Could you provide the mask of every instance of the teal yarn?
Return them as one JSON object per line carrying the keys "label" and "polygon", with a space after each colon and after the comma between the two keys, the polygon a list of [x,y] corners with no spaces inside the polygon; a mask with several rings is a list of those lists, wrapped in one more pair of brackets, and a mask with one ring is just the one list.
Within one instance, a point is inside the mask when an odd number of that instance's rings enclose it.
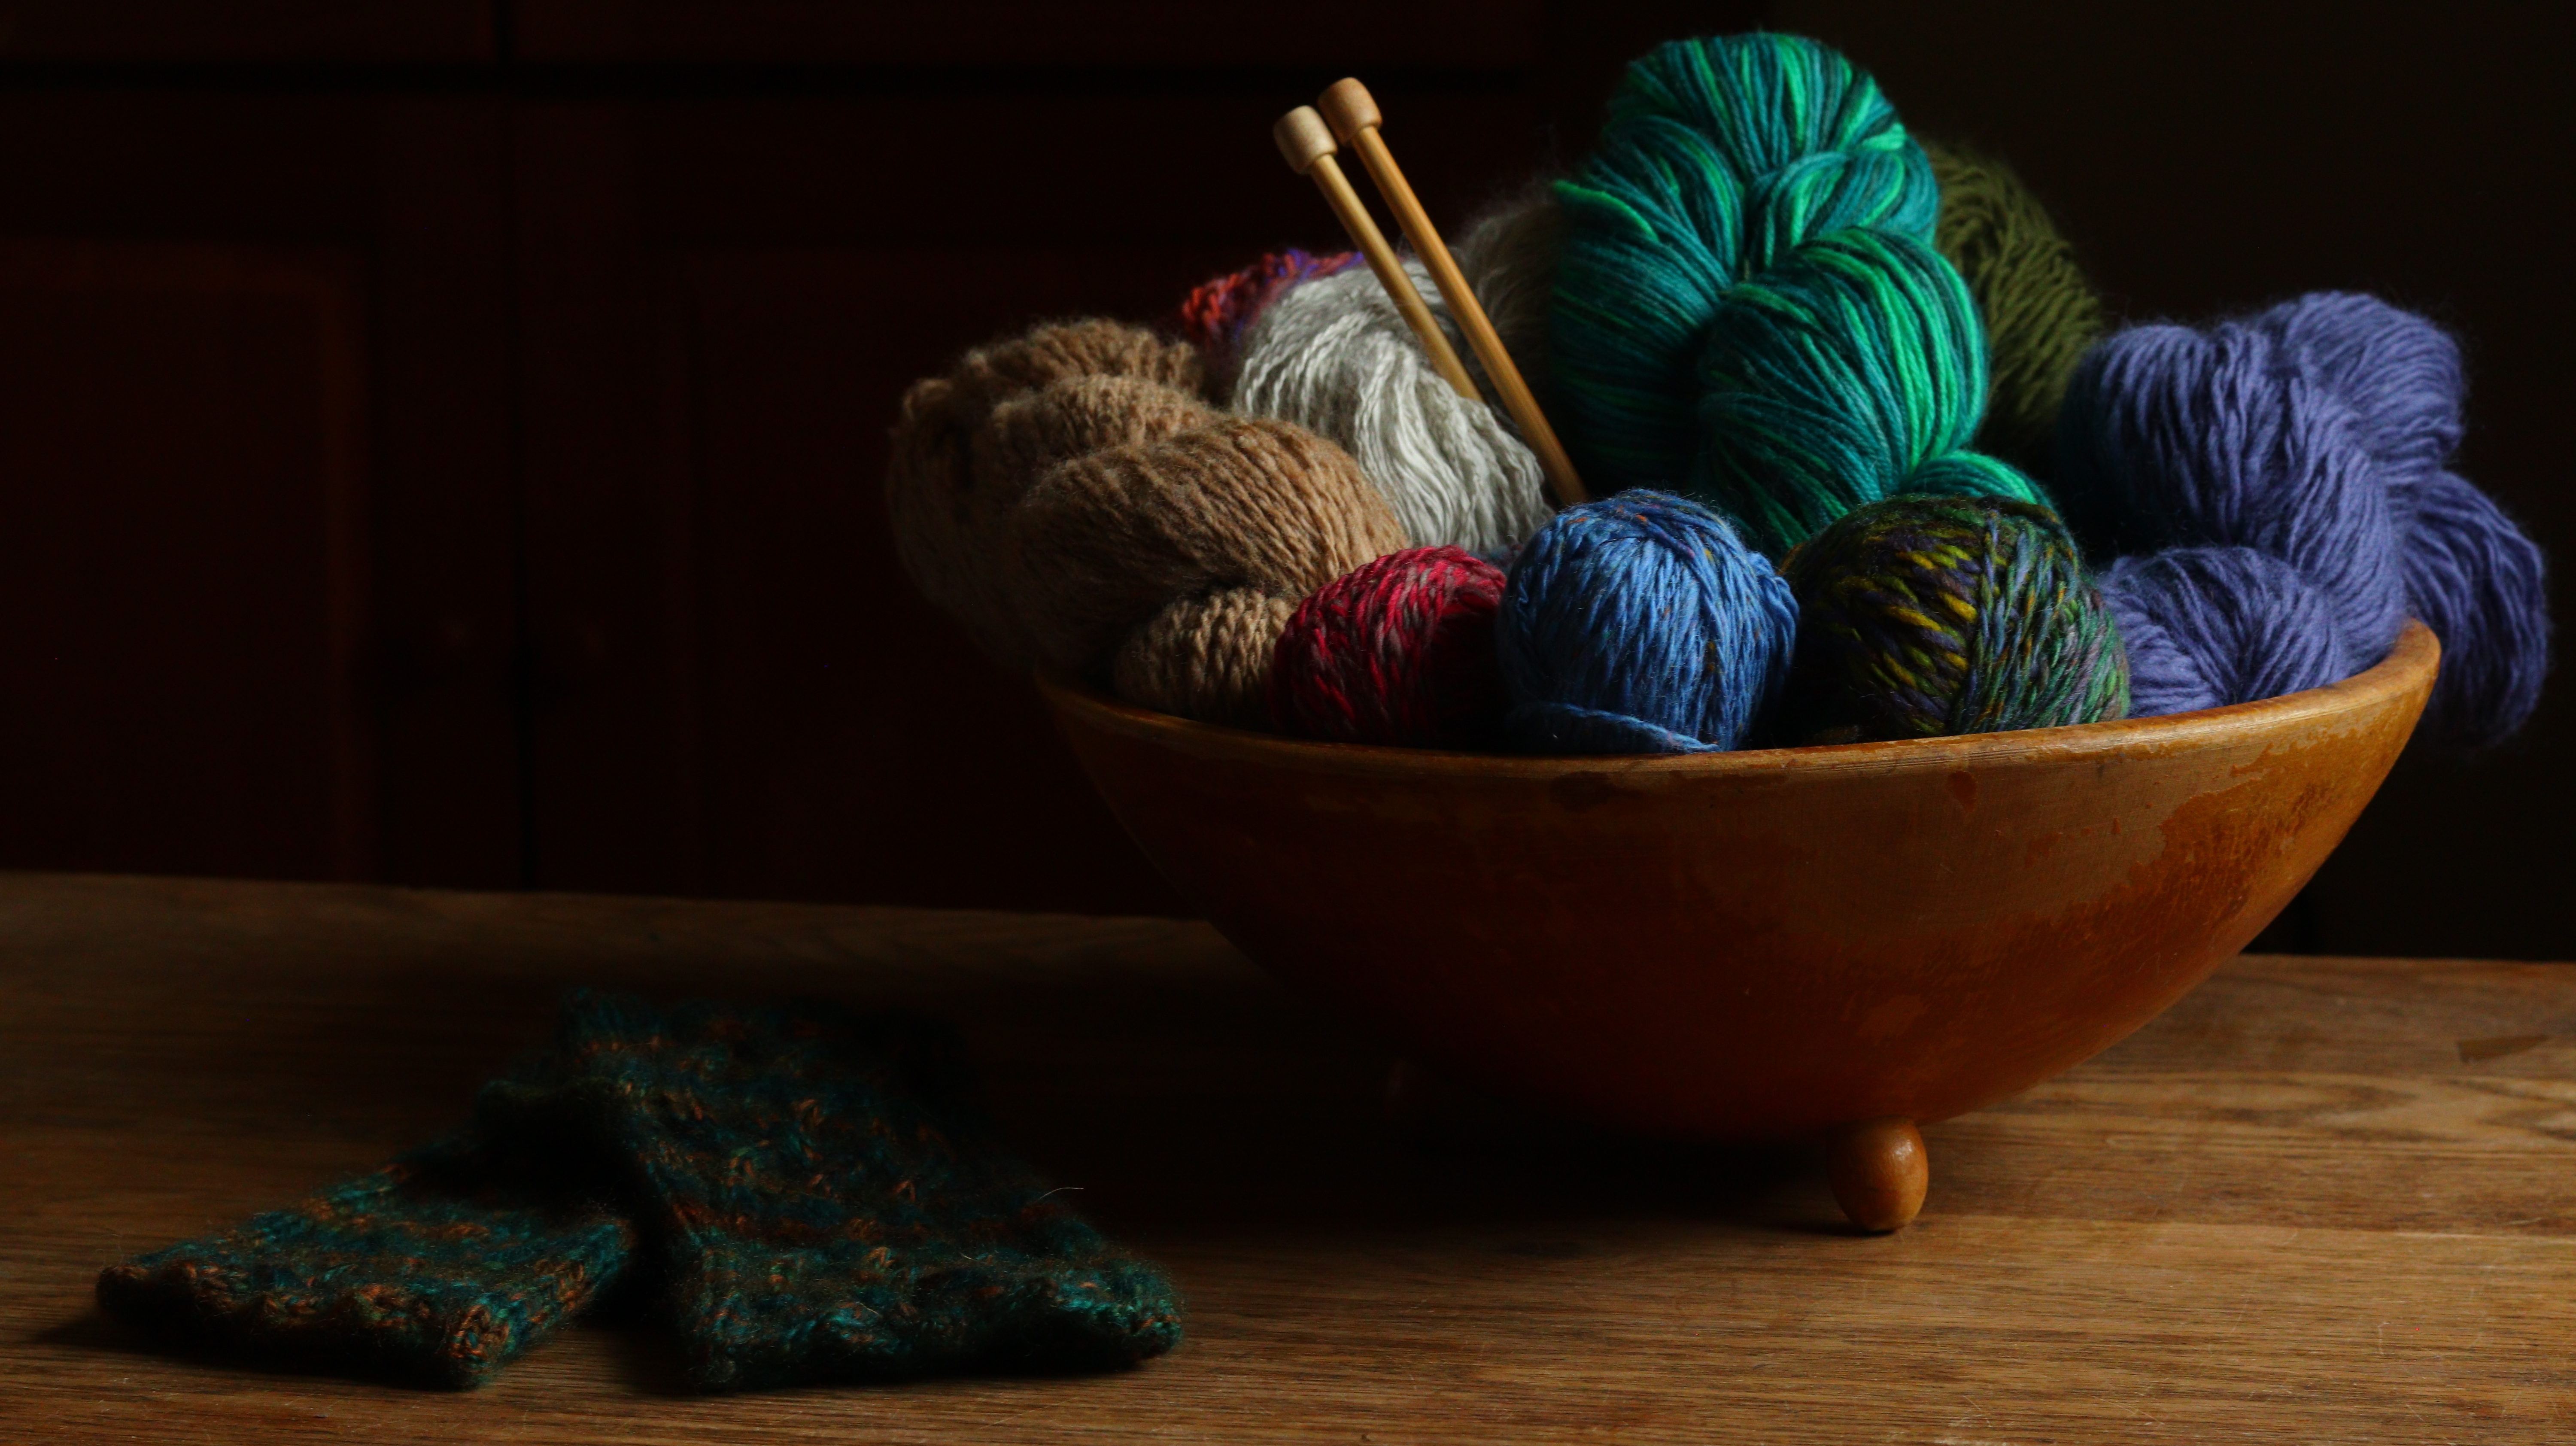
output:
{"label": "teal yarn", "polygon": [[1693,753],[1736,748],[1782,691],[1795,637],[1798,613],[1788,585],[1769,561],[1747,547],[1724,518],[1687,499],[1640,490],[1567,509],[1533,536],[1512,561],[1493,629],[1503,680],[1512,705],[1505,722],[1507,737],[1522,751],[1556,754]]}
{"label": "teal yarn", "polygon": [[2130,668],[2118,629],[2066,527],[2046,508],[1991,497],[1902,495],[1853,510],[1790,555],[1783,568],[1800,604],[1796,654],[1782,730],[1790,742],[1833,742],[1990,732],[2089,723],[2127,716]]}
{"label": "teal yarn", "polygon": [[627,1268],[638,1240],[633,1225],[593,1199],[531,1182],[489,1141],[467,1130],[405,1155],[370,1174],[326,1188],[299,1204],[105,1268],[95,1287],[103,1309],[169,1345],[252,1359],[271,1367],[335,1372],[424,1387],[472,1388],[582,1311]]}
{"label": "teal yarn", "polygon": [[1930,164],[1869,76],[1827,47],[1796,36],[1759,34],[1671,42],[1631,65],[1594,154],[1555,190],[1566,217],[1549,332],[1558,428],[1597,489],[1679,486],[1740,520],[1754,545],[1776,556],[1862,504],[1907,491],[2044,502],[2036,486],[2007,464],[1969,451],[1988,393],[1986,334],[1965,282],[1931,245],[1941,196]]}

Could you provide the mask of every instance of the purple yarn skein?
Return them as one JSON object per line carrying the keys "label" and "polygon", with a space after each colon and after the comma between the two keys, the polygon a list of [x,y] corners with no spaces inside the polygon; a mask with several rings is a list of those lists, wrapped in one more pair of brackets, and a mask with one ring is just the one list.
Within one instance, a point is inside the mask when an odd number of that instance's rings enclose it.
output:
{"label": "purple yarn skein", "polygon": [[2254,701],[2330,684],[2342,678],[2343,645],[2330,600],[2288,563],[2244,547],[2197,547],[2119,559],[2099,579],[2100,591],[2118,626],[2130,663],[2131,716],[2154,716]]}
{"label": "purple yarn skein", "polygon": [[[2060,417],[2058,495],[2079,535],[2100,552],[2241,545],[2290,565],[2328,605],[2340,678],[2384,658],[2406,614],[2420,616],[2442,639],[2446,655],[2425,724],[2426,735],[2467,747],[2500,742],[2529,718],[2548,667],[2549,633],[2543,555],[2489,498],[2445,468],[2460,439],[2464,378],[2456,344],[2432,322],[2367,296],[2322,292],[2200,330],[2164,324],[2129,328],[2098,345],[2079,369]],[[2271,625],[2182,630],[2211,647],[2227,639],[2287,648],[2312,613],[2269,582],[2256,597],[2300,611]],[[2201,660],[2204,677],[2261,677],[2262,659]],[[2220,573],[2197,563],[2158,581],[2179,589],[2186,574],[2214,584]],[[2317,639],[2298,638],[2294,657],[2304,659]]]}

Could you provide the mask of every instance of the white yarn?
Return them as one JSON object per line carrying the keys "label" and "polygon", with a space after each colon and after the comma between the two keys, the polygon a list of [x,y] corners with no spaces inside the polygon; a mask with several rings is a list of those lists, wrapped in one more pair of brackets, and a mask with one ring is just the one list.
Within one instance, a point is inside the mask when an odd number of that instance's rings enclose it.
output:
{"label": "white yarn", "polygon": [[[1274,301],[1246,332],[1232,403],[1238,413],[1293,421],[1340,443],[1381,491],[1416,546],[1447,544],[1490,554],[1519,544],[1552,516],[1540,463],[1487,403],[1464,399],[1440,376],[1372,271],[1358,268],[1298,284]],[[1417,290],[1445,323],[1447,308],[1418,260],[1406,259]]]}

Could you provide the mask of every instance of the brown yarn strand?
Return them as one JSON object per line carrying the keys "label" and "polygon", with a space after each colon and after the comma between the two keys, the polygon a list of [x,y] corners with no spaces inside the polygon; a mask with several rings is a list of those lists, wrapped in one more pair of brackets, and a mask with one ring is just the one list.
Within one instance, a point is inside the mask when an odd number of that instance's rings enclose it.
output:
{"label": "brown yarn strand", "polygon": [[927,596],[962,622],[989,653],[1011,666],[1043,666],[1106,679],[1122,699],[1205,721],[1264,727],[1271,656],[1296,600],[1344,573],[1407,543],[1393,512],[1347,453],[1320,436],[1283,421],[1230,417],[1197,395],[1202,369],[1194,349],[1112,321],[1054,324],[968,354],[949,375],[915,385],[894,432],[887,493],[901,561]]}

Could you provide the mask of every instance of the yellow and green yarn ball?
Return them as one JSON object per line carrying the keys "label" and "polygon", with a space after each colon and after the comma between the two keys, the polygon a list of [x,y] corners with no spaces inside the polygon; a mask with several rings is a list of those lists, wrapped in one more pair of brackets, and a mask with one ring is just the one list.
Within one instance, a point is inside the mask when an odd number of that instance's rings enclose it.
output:
{"label": "yellow and green yarn ball", "polygon": [[2118,631],[2063,523],[2044,506],[1986,497],[1903,495],[1855,508],[1790,554],[1782,566],[1800,607],[1798,638],[1779,741],[1792,744],[1924,737],[2080,724],[2125,717],[2129,706],[2128,664]]}

